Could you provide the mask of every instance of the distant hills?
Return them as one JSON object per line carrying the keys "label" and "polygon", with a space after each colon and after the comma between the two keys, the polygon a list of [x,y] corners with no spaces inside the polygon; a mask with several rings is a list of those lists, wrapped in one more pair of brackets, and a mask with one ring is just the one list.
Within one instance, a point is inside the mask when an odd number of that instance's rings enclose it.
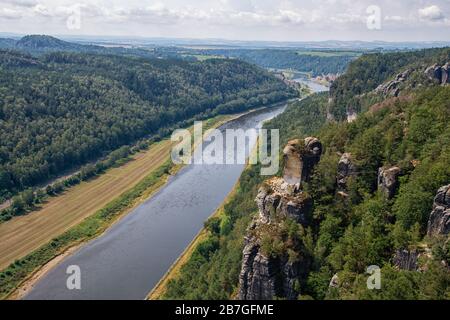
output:
{"label": "distant hills", "polygon": [[74,50],[85,48],[85,46],[72,43],[65,41],[46,35],[28,35],[15,42],[14,44],[16,48],[23,48],[39,50],[46,49],[70,50]]}
{"label": "distant hills", "polygon": [[248,49],[265,48],[279,48],[292,49],[297,48],[315,50],[331,49],[332,50],[398,50],[432,48],[445,47],[450,46],[450,42],[446,41],[391,42],[383,41],[342,41],[338,40],[320,41],[294,41],[290,42],[268,41],[245,41],[221,39],[203,39],[159,38],[96,36],[65,36],[61,37],[62,40],[46,35],[30,35],[24,36],[8,33],[0,33],[0,48],[12,48],[23,40],[27,43],[35,44],[41,48],[73,48],[74,44],[86,46],[87,45],[92,49],[106,48],[110,46],[135,49],[142,48],[169,47],[201,47],[205,49],[222,48],[244,48]]}
{"label": "distant hills", "polygon": [[81,45],[61,40],[51,36],[45,35],[28,35],[18,40],[7,38],[0,39],[0,47],[6,49],[18,49],[41,50],[80,50],[86,47],[86,46]]}
{"label": "distant hills", "polygon": [[4,49],[24,51],[34,55],[40,55],[49,52],[53,52],[62,51],[84,53],[104,54],[127,55],[152,58],[158,57],[153,50],[136,48],[132,48],[116,47],[112,48],[96,45],[75,43],[66,41],[47,35],[28,35],[19,39],[5,38],[0,38],[0,49]]}

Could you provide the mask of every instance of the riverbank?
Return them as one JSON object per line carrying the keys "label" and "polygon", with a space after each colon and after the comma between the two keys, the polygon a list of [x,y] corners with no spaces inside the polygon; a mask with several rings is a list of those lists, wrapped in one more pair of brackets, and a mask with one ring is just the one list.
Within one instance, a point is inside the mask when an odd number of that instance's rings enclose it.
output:
{"label": "riverbank", "polygon": [[[171,266],[166,273],[147,296],[145,300],[160,300],[163,296],[167,289],[169,281],[177,279],[183,266],[190,260],[195,250],[202,242],[207,240],[210,235],[210,233],[206,228],[202,228],[186,249],[183,252]],[[225,207],[236,194],[238,192],[240,184],[240,178],[234,186],[230,192],[224,200],[220,206],[209,218],[221,218],[225,213]],[[255,146],[252,150],[252,154],[257,152],[258,146],[258,141]],[[248,169],[249,164],[247,164]]]}
{"label": "riverbank", "polygon": [[[157,146],[158,159],[147,159],[154,164],[160,163],[157,167],[147,172],[147,175],[131,188],[122,191],[122,195],[112,197],[110,194],[110,201],[80,221],[74,226],[69,226],[58,234],[50,235],[49,239],[37,249],[32,251],[23,258],[15,258],[13,263],[0,274],[0,299],[11,299],[26,287],[31,288],[48,272],[40,272],[44,269],[52,270],[48,266],[55,266],[54,260],[65,254],[72,246],[79,246],[91,240],[100,236],[115,223],[130,212],[166,184],[169,177],[176,174],[182,166],[174,166],[170,161],[170,151],[172,144],[169,138],[163,141],[151,146],[148,152],[151,152]],[[205,129],[218,127],[227,122],[242,116],[244,114],[221,116],[211,119],[205,124]],[[79,195],[99,196],[98,190],[87,190],[87,192],[77,192],[72,200],[80,205],[86,202],[81,199]],[[123,166],[112,170],[121,171],[128,176],[129,172]],[[104,181],[98,182],[99,178],[85,184],[96,183],[105,188]],[[109,171],[103,175],[107,177],[115,176]],[[66,198],[59,200],[67,203]],[[34,214],[25,217],[31,219]],[[70,195],[70,191],[62,197]],[[50,208],[56,207],[50,203]],[[61,227],[60,220],[57,226]]]}
{"label": "riverbank", "polygon": [[[184,265],[191,257],[194,251],[200,243],[207,239],[210,236],[209,231],[204,228],[203,227],[185,250],[177,259],[172,265],[167,272],[161,279],[147,296],[145,300],[160,300],[164,294],[166,290],[167,285],[169,281],[177,278],[181,269]],[[233,196],[234,196],[238,189],[239,180],[227,196],[222,205],[212,214],[210,218],[220,218],[224,212],[224,207]]]}
{"label": "riverbank", "polygon": [[[12,299],[15,295],[10,292],[17,292],[17,287],[23,288],[27,286],[32,288],[33,282],[36,283],[45,273],[41,274],[40,270],[44,270],[43,265],[53,264],[52,260],[65,252],[72,245],[78,245],[96,238],[102,234],[107,230],[122,217],[135,208],[163,186],[168,177],[175,174],[181,167],[174,167],[169,163],[161,167],[152,174],[146,177],[143,182],[113,201],[104,208],[95,213],[94,216],[88,218],[80,224],[54,239],[50,242],[23,259],[15,263],[2,273],[0,277],[0,294],[3,298],[7,297]],[[205,129],[213,127],[218,127],[224,123],[240,117],[255,110],[236,115],[222,116],[211,121],[205,125]]]}

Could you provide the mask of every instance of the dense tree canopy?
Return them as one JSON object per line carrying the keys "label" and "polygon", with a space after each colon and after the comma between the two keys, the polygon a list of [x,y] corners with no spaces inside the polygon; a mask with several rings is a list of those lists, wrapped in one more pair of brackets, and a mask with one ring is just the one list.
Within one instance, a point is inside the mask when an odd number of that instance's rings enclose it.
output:
{"label": "dense tree canopy", "polygon": [[423,71],[423,67],[429,66],[435,63],[444,64],[450,59],[450,48],[445,48],[441,49],[428,49],[410,52],[400,52],[367,54],[362,56],[349,64],[347,71],[332,84],[330,91],[330,96],[334,100],[330,110],[338,120],[346,119],[346,111],[350,108],[354,111],[359,112],[364,111],[364,105],[369,106],[375,102],[370,100],[365,102],[360,100],[369,97],[363,97],[368,93],[387,80],[408,69],[413,70],[415,69]]}
{"label": "dense tree canopy", "polygon": [[178,60],[145,59],[119,56],[108,56],[74,53],[50,53],[38,58],[10,51],[0,51],[0,197],[40,183],[64,170],[84,163],[103,155],[105,151],[109,151],[148,135],[165,134],[175,125],[196,117],[203,118],[222,113],[233,113],[282,100],[295,95],[284,84],[261,69],[236,60],[210,60],[203,62],[190,62]]}
{"label": "dense tree canopy", "polygon": [[295,49],[216,49],[212,50],[197,50],[199,54],[214,55],[236,58],[267,68],[280,69],[292,69],[298,71],[311,73],[315,76],[330,73],[335,74],[342,73],[346,70],[347,66],[355,57],[355,53],[348,53],[332,52],[327,54],[311,52],[302,53]]}
{"label": "dense tree canopy", "polygon": [[[450,88],[446,86],[420,86],[399,98],[390,98],[352,122],[327,122],[328,98],[326,94],[317,94],[290,105],[284,113],[267,123],[266,128],[279,128],[282,142],[311,135],[319,137],[324,147],[324,152],[310,182],[304,185],[314,202],[313,213],[314,221],[309,239],[304,240],[313,256],[313,262],[304,286],[300,288],[300,298],[327,299],[448,299],[450,295],[450,242],[447,236],[432,238],[426,236],[427,223],[437,190],[450,182]],[[254,200],[262,180],[258,166],[250,166],[242,175],[237,193],[226,206],[222,221],[227,220],[227,231],[209,229],[217,245],[209,251],[206,257],[196,253],[183,267],[179,278],[170,282],[164,298],[211,299],[224,299],[233,297],[237,289],[246,229],[257,210]],[[402,170],[399,187],[393,199],[387,199],[377,189],[377,175],[379,167],[396,165]],[[393,266],[393,257],[398,249],[407,250],[430,250],[418,261],[422,271],[401,270]],[[340,155],[345,152],[351,153],[358,173],[348,181],[345,193],[338,188],[336,179]],[[380,67],[386,58],[386,67],[402,58],[412,62],[421,53],[378,55],[362,58],[355,66],[375,60]],[[382,274],[382,290],[368,290],[366,268],[370,265],[380,266]],[[334,88],[346,88],[339,94],[352,98],[351,93],[362,76],[357,73],[346,77]],[[384,80],[388,73],[400,72],[405,62],[400,63],[378,79],[374,76],[376,83]],[[338,288],[329,288],[330,281],[334,274],[338,274]],[[447,49],[426,52],[438,58]],[[266,250],[270,252],[284,247],[277,245]],[[425,59],[418,62],[433,63]],[[362,86],[363,91],[371,91]]]}

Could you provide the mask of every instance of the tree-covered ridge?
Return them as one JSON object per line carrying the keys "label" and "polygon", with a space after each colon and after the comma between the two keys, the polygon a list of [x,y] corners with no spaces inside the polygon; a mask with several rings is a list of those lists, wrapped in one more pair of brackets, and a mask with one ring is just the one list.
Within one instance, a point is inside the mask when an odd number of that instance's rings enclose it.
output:
{"label": "tree-covered ridge", "polygon": [[0,38],[0,49],[16,50],[28,53],[37,56],[43,55],[50,52],[62,52],[60,51],[79,53],[104,54],[141,57],[150,58],[164,57],[167,58],[171,54],[166,54],[166,50],[162,49],[124,48],[126,47],[106,47],[97,45],[83,44],[65,41],[59,39],[48,35],[27,35],[18,40],[4,38]]}
{"label": "tree-covered ridge", "polygon": [[348,65],[355,57],[354,53],[333,54],[323,55],[308,53],[299,52],[295,49],[211,49],[209,50],[195,50],[198,54],[222,56],[236,58],[267,68],[282,69],[292,69],[298,71],[311,73],[315,76],[330,73],[334,74],[343,73],[346,69]]}
{"label": "tree-covered ridge", "polygon": [[[449,266],[450,258],[447,237],[430,238],[426,237],[427,224],[437,190],[450,182],[450,132],[447,124],[450,118],[450,88],[445,87],[429,89],[418,93],[408,99],[392,99],[379,110],[367,113],[353,123],[329,124],[318,133],[327,151],[315,171],[314,180],[308,187],[315,201],[314,215],[317,220],[315,255],[316,269],[308,277],[309,285],[303,293],[317,298],[327,298],[438,299],[449,298],[450,273],[445,265]],[[377,175],[379,167],[401,167],[401,176],[399,190],[393,199],[387,199],[377,188]],[[396,250],[413,250],[434,251],[432,255],[424,257],[419,263],[422,272],[401,270],[393,267]],[[337,168],[336,163],[343,152],[351,153],[357,174],[348,180],[344,197],[336,184]],[[367,291],[365,271],[370,264],[382,267],[385,290]],[[338,288],[328,290],[328,285],[333,274],[339,274]]]}
{"label": "tree-covered ridge", "polygon": [[262,70],[243,62],[227,60],[211,60],[203,62],[190,62],[174,60],[147,59],[72,53],[50,53],[38,58],[10,51],[0,51],[0,196],[7,196],[11,193],[40,183],[64,170],[102,156],[105,152],[133,142],[147,135],[166,134],[173,127],[193,118],[205,118],[221,113],[238,112],[285,99],[294,95],[283,83]]}
{"label": "tree-covered ridge", "polygon": [[[311,213],[315,220],[310,229],[300,235],[309,252],[302,252],[312,257],[311,269],[299,290],[301,299],[450,299],[450,242],[448,236],[427,236],[427,225],[438,188],[450,184],[450,87],[422,83],[423,78],[411,78],[418,83],[398,97],[379,96],[379,100],[354,122],[327,122],[328,98],[326,94],[317,94],[290,105],[286,112],[264,125],[268,128],[280,129],[281,142],[313,135],[321,140],[324,150],[321,160],[315,168],[311,182],[305,185],[306,192],[312,196],[314,206]],[[182,269],[180,277],[170,282],[164,298],[209,299],[225,299],[236,297],[246,229],[257,210],[254,200],[262,181],[257,166],[250,166],[242,175],[237,193],[226,206],[222,218],[206,223],[211,237],[196,249],[192,257]],[[394,75],[404,71],[404,67],[423,69],[423,65],[442,64],[448,57],[448,49],[399,54],[364,56],[356,65],[375,59],[374,66],[382,67],[385,58],[387,72],[360,93],[369,92]],[[392,199],[379,190],[377,178],[380,168],[395,167],[400,168],[399,184]],[[350,93],[365,79],[370,79],[370,72],[363,77],[358,72],[345,76],[347,87],[341,92],[344,106],[354,97]],[[366,268],[372,264],[382,268],[382,290],[368,290]],[[339,163],[344,153],[348,154],[355,168],[354,173],[347,177],[345,186],[338,185]],[[416,270],[403,269],[396,260],[399,254],[418,255]],[[285,247],[285,235],[281,233],[266,243],[266,251],[277,252]],[[407,61],[392,67],[403,56]],[[343,81],[338,87],[345,86]]]}
{"label": "tree-covered ridge", "polygon": [[450,61],[450,48],[444,48],[440,49],[427,49],[418,51],[406,52],[374,53],[364,55],[350,63],[346,72],[333,83],[330,90],[330,96],[332,100],[330,111],[339,121],[345,119],[347,115],[347,111],[359,112],[366,111],[368,107],[376,102],[382,101],[384,97],[380,97],[379,95],[369,94],[373,91],[380,85],[398,74],[407,70],[411,72],[410,79],[408,79],[408,85],[409,89],[414,88],[415,86],[428,84],[424,72],[426,68],[434,64],[444,64]]}

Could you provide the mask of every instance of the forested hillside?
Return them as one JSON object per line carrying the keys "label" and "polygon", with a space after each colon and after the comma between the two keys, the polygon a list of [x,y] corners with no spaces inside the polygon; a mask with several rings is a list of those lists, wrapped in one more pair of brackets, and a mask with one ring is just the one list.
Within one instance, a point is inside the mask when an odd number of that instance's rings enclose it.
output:
{"label": "forested hillside", "polygon": [[345,74],[338,78],[332,85],[330,91],[330,96],[332,100],[330,111],[338,120],[346,119],[346,112],[356,112],[367,111],[368,107],[377,102],[382,101],[385,97],[377,95],[369,94],[379,86],[390,79],[394,79],[397,74],[405,73],[409,78],[403,86],[412,89],[417,86],[432,83],[426,77],[424,72],[426,68],[434,64],[438,64],[443,65],[450,60],[450,48],[443,49],[428,49],[410,52],[400,52],[368,54],[362,56],[349,64],[348,69]]}
{"label": "forested hillside", "polygon": [[275,49],[212,49],[210,50],[198,50],[198,54],[215,55],[236,58],[267,68],[282,69],[291,69],[302,72],[312,73],[313,76],[332,73],[333,74],[343,73],[346,69],[349,63],[358,55],[357,53],[333,52],[326,53],[322,52],[299,52],[294,49],[285,50]]}
{"label": "forested hillside", "polygon": [[5,38],[0,38],[0,49],[17,50],[38,56],[51,52],[61,52],[59,51],[69,52],[99,54],[105,54],[153,58],[163,57],[166,58],[170,56],[163,50],[157,50],[137,48],[113,47],[106,47],[95,45],[80,44],[61,40],[52,36],[44,35],[27,35],[18,40]]}
{"label": "forested hillside", "polygon": [[[309,263],[301,266],[307,273],[289,284],[300,299],[450,299],[450,248],[448,218],[439,219],[440,210],[448,210],[448,186],[450,182],[450,86],[434,82],[418,83],[423,77],[413,78],[416,83],[403,91],[401,96],[380,96],[382,102],[374,105],[352,122],[327,122],[328,98],[326,94],[315,95],[290,105],[285,113],[266,124],[267,128],[279,128],[283,145],[289,140],[313,135],[321,140],[323,151],[321,160],[314,169],[311,180],[303,185],[305,196],[312,198],[313,206],[304,214],[312,218],[311,225],[305,227],[289,218],[283,218],[261,235],[261,250],[267,257],[268,265],[255,260],[256,265],[244,266],[267,271],[271,264],[287,258],[290,266],[306,259]],[[258,166],[249,166],[242,176],[237,193],[226,206],[222,217],[208,221],[205,225],[210,232],[209,239],[198,246],[176,280],[171,281],[163,298],[212,299],[227,299],[237,297],[243,255],[244,237],[255,231],[246,229],[258,214],[255,198],[263,181]],[[449,52],[445,50],[412,53],[365,56],[354,62],[349,71],[335,87],[331,95],[340,98],[343,105],[347,105],[355,93],[369,92],[393,75],[403,72],[404,66],[415,64],[422,74],[424,65],[445,63],[441,58]],[[381,267],[381,290],[368,290],[366,267],[373,265]],[[275,280],[294,276],[278,269],[274,274],[254,273],[269,287],[267,277]],[[363,74],[354,71],[364,65],[372,65],[368,72]],[[302,244],[299,251],[295,251],[295,242]],[[372,80],[366,88],[362,83]]]}
{"label": "forested hillside", "polygon": [[206,118],[221,113],[234,113],[280,101],[295,95],[286,85],[261,69],[236,60],[210,60],[203,62],[189,62],[178,60],[148,59],[75,53],[55,52],[36,57],[14,51],[0,51],[0,198],[9,196],[13,193],[35,185],[58,174],[62,171],[98,158],[106,152],[131,143],[147,135],[165,135],[176,125],[186,125],[192,118]]}

